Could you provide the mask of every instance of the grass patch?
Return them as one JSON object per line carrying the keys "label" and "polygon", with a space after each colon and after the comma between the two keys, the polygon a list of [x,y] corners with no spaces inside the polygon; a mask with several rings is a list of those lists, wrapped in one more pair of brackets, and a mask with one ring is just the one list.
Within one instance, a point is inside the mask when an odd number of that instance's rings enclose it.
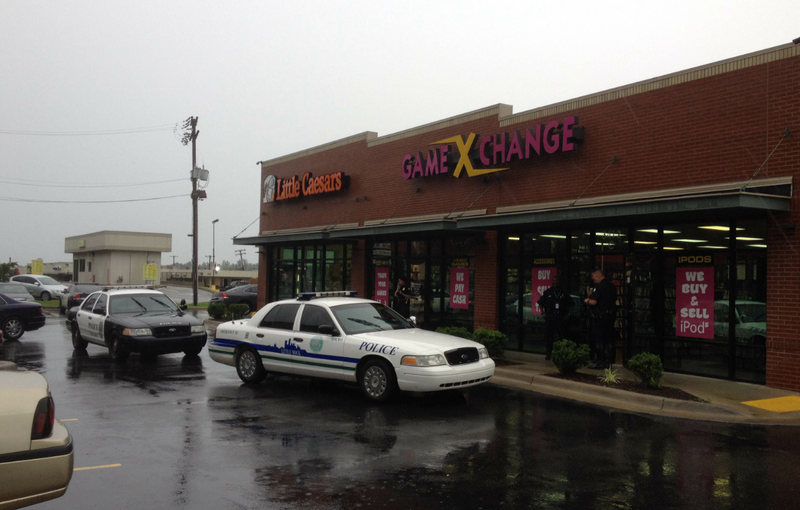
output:
{"label": "grass patch", "polygon": [[44,301],[36,300],[34,301],[44,307],[59,307],[60,305],[60,300],[54,300]]}
{"label": "grass patch", "polygon": [[209,304],[209,302],[198,302],[197,306],[190,303],[187,303],[188,310],[189,309],[207,309]]}

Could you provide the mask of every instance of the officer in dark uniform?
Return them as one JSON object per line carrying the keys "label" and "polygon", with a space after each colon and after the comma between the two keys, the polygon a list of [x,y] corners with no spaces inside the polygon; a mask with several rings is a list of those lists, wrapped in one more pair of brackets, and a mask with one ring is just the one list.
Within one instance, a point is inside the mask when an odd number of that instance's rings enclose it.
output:
{"label": "officer in dark uniform", "polygon": [[610,368],[616,359],[616,331],[614,326],[616,317],[616,310],[617,290],[611,281],[606,278],[603,270],[596,270],[591,274],[594,285],[590,296],[584,300],[589,305],[589,311],[592,322],[591,330],[593,339],[595,343],[596,362],[588,368],[602,369]]}
{"label": "officer in dark uniform", "polygon": [[410,301],[411,297],[409,293],[409,290],[406,285],[405,277],[399,277],[394,295],[394,305],[393,309],[405,318],[410,318]]}
{"label": "officer in dark uniform", "polygon": [[554,336],[558,334],[558,341],[566,338],[569,313],[572,306],[572,301],[570,296],[560,288],[558,275],[552,278],[552,286],[546,290],[539,299],[537,303],[542,312],[545,322],[546,360],[551,360],[552,349],[554,342]]}

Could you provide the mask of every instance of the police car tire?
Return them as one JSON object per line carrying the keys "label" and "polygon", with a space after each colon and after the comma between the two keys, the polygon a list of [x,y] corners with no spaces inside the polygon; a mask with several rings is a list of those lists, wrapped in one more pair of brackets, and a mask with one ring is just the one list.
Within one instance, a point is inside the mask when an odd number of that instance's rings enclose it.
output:
{"label": "police car tire", "polygon": [[251,347],[242,347],[237,353],[235,358],[237,373],[242,381],[249,384],[255,384],[259,383],[265,379],[267,374],[262,364],[261,359],[256,350]]}
{"label": "police car tire", "polygon": [[123,362],[127,360],[129,353],[120,343],[120,336],[115,332],[107,342],[110,357],[113,361],[118,362]]}
{"label": "police car tire", "polygon": [[73,348],[77,350],[85,350],[89,343],[80,335],[79,328],[75,325],[73,325],[72,330],[72,340]]}
{"label": "police car tire", "polygon": [[358,383],[363,395],[369,400],[373,402],[384,402],[390,399],[396,393],[397,385],[394,371],[391,365],[384,360],[378,359],[371,359],[366,362],[359,373]]}

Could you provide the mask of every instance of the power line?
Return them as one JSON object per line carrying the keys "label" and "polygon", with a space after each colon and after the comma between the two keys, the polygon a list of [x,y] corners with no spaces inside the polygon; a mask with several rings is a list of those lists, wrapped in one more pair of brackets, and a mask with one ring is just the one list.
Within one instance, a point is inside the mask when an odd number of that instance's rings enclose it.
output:
{"label": "power line", "polygon": [[108,130],[74,131],[73,132],[59,131],[38,131],[16,130],[4,130],[0,129],[0,135],[35,136],[96,136],[113,135],[130,134],[154,132],[163,131],[176,130],[178,123],[171,123],[162,125],[145,127]]}
{"label": "power line", "polygon": [[185,182],[186,178],[169,180],[138,183],[101,184],[78,184],[56,183],[47,184],[41,183],[15,182],[4,178],[0,178],[0,183],[23,186],[42,187],[75,188],[100,188],[123,187],[142,186],[159,184],[177,182]]}
{"label": "power line", "polygon": [[134,202],[151,201],[169,199],[183,197],[188,197],[191,195],[185,194],[181,195],[177,195],[136,199],[101,200],[91,201],[61,200],[50,200],[28,199],[9,197],[0,197],[0,201],[24,202],[33,203],[49,203],[72,204],[96,204],[111,203]]}

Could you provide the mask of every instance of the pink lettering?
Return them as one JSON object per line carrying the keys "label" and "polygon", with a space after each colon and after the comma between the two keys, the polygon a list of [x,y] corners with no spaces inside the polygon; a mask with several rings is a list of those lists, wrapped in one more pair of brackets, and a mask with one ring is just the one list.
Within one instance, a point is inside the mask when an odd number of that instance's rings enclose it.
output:
{"label": "pink lettering", "polygon": [[564,125],[562,133],[562,151],[570,151],[574,149],[574,143],[569,141],[573,134],[572,128],[577,122],[577,117],[571,116],[564,119]]}
{"label": "pink lettering", "polygon": [[522,155],[522,150],[520,142],[520,133],[517,131],[515,131],[512,136],[507,155],[506,161],[512,161],[512,156],[516,155],[517,159],[521,160],[523,156]]}
{"label": "pink lettering", "polygon": [[420,177],[423,175],[423,171],[421,162],[422,158],[422,154],[420,153],[415,159],[412,174],[412,178]]}
{"label": "pink lettering", "polygon": [[544,146],[545,150],[548,154],[552,154],[558,151],[560,143],[560,139],[557,134],[553,136],[553,131],[557,130],[560,125],[559,121],[549,121],[545,126],[544,135]]}
{"label": "pink lettering", "polygon": [[427,176],[431,175],[438,174],[438,166],[439,168],[437,157],[437,153],[434,151],[428,151],[428,158],[426,162],[425,171],[424,175]]}
{"label": "pink lettering", "polygon": [[479,151],[480,160],[483,165],[490,165],[490,161],[485,152],[485,148],[487,145],[491,145],[491,141],[492,139],[490,135],[485,137],[481,141]]}
{"label": "pink lettering", "polygon": [[411,178],[413,161],[414,159],[411,154],[406,154],[403,159],[402,174],[404,179],[408,179]]}
{"label": "pink lettering", "polygon": [[533,131],[529,128],[526,129],[525,142],[525,157],[526,159],[531,157],[531,148],[535,151],[536,155],[541,155],[541,125],[537,124],[533,129],[535,130]]}
{"label": "pink lettering", "polygon": [[[493,149],[493,165],[502,164],[505,162],[506,140],[506,134],[504,131],[500,136],[500,140],[498,143],[498,136],[496,133],[494,136]],[[500,155],[500,159],[498,162],[498,153]]]}
{"label": "pink lettering", "polygon": [[449,145],[442,145],[439,149],[439,162],[440,166],[439,169],[439,173],[448,173],[448,161],[447,159],[449,151]]}

